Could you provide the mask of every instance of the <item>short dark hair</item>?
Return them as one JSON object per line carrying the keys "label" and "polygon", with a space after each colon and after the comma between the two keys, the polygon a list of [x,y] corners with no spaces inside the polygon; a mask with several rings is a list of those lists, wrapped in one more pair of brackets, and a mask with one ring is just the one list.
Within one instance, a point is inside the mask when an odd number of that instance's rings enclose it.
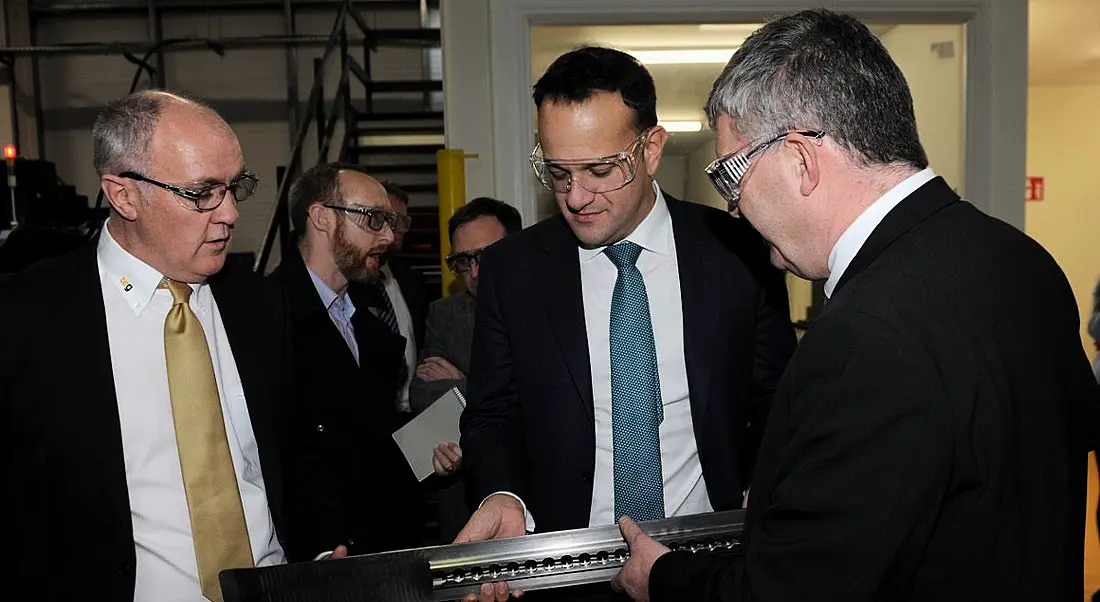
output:
{"label": "short dark hair", "polygon": [[288,201],[292,226],[299,237],[304,237],[310,206],[319,203],[333,203],[340,199],[339,176],[340,171],[349,170],[358,172],[369,176],[370,174],[364,166],[358,164],[335,162],[333,163],[321,163],[303,173],[290,189]]}
{"label": "short dark hair", "polygon": [[453,244],[453,238],[457,228],[483,217],[492,217],[498,220],[506,230],[506,236],[522,230],[522,219],[517,209],[511,205],[490,197],[476,197],[458,209],[451,217],[448,224],[449,237]]}
{"label": "short dark hair", "polygon": [[580,104],[600,92],[618,93],[626,106],[634,112],[634,127],[639,133],[658,124],[656,108],[656,92],[653,78],[648,71],[638,60],[626,53],[614,49],[596,46],[585,46],[573,50],[558,57],[547,69],[534,86],[533,99],[537,108],[541,108],[544,101]]}
{"label": "short dark hair", "polygon": [[736,130],[751,140],[774,136],[789,130],[806,129],[824,132],[840,146],[853,151],[856,159],[863,164],[904,164],[923,170],[929,163],[919,139],[912,97],[906,79],[880,40],[855,17],[822,9],[802,11],[768,23],[745,40],[714,83],[706,109],[712,128],[721,114],[734,117]]}
{"label": "short dark hair", "polygon": [[409,206],[409,196],[407,192],[389,179],[385,180],[382,180],[381,183],[385,189],[388,196],[400,202],[405,206]]}

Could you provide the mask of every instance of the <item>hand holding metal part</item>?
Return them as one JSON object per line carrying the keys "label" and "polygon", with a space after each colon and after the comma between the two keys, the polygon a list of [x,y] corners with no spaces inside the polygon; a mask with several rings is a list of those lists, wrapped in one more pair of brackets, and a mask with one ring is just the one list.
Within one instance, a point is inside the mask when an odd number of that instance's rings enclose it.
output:
{"label": "hand holding metal part", "polygon": [[612,580],[611,585],[616,592],[624,592],[637,602],[649,602],[649,579],[652,568],[658,558],[672,550],[648,536],[637,523],[628,517],[622,517],[619,522],[620,531],[628,546],[630,557],[626,564]]}
{"label": "hand holding metal part", "polygon": [[[655,559],[667,549],[707,553],[739,553],[744,525],[744,509],[636,523],[624,521],[622,533],[616,525],[478,541],[313,562],[226,571],[221,574],[227,602],[297,602],[335,598],[374,601],[438,602],[461,599],[472,593],[476,598],[487,584],[496,598],[494,582],[507,582],[507,587],[528,591],[612,581],[618,574],[617,586],[644,601],[647,595],[648,571]],[[631,551],[624,534],[635,547]]]}

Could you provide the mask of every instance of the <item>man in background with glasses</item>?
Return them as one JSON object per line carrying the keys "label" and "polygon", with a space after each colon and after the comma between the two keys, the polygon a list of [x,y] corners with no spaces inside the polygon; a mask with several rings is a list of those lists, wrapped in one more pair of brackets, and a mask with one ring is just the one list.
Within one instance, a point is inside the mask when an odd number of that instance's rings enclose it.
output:
{"label": "man in background with glasses", "polygon": [[[741,508],[775,388],[795,346],[783,274],[767,264],[766,247],[749,225],[715,209],[669,198],[654,181],[668,133],[658,124],[654,83],[646,69],[630,56],[612,49],[585,47],[560,56],[534,86],[540,143],[530,157],[537,177],[554,194],[561,214],[498,242],[482,254],[467,405],[461,421],[464,470],[473,503],[480,506],[457,539],[474,540],[613,524],[624,514],[651,519]],[[482,589],[483,600],[507,596],[504,583]],[[591,595],[607,597],[611,590],[603,583]]]}
{"label": "man in background with glasses", "polygon": [[[0,344],[0,397],[5,510],[0,531],[17,552],[0,572],[8,597],[63,600],[94,596],[115,601],[149,600],[191,602],[222,599],[218,579],[220,570],[277,564],[296,552],[282,505],[286,488],[278,453],[279,410],[294,381],[290,380],[289,341],[280,296],[251,270],[230,274],[223,270],[239,214],[237,205],[252,196],[259,181],[246,169],[238,139],[218,114],[201,103],[161,91],[143,91],[111,102],[99,113],[92,132],[95,167],[111,213],[95,244],[32,267],[0,285],[0,312],[9,322]],[[61,576],[57,572],[59,551],[74,560]]]}
{"label": "man in background with glasses", "polygon": [[[421,363],[417,366],[410,392],[413,412],[420,413],[453,387],[465,395],[474,327],[479,263],[482,252],[497,241],[522,229],[522,217],[513,206],[492,198],[478,197],[461,206],[449,219],[448,229],[452,251],[446,258],[447,266],[464,282],[465,290],[435,301],[430,305]],[[449,541],[455,537],[471,514],[466,506],[464,481],[461,477],[461,448],[456,441],[443,441],[434,449],[433,464],[440,486],[440,531],[442,540]]]}
{"label": "man in background with glasses", "polygon": [[321,164],[303,173],[290,190],[289,205],[297,252],[288,253],[272,276],[285,291],[293,333],[300,402],[291,409],[284,459],[296,488],[286,493],[289,521],[305,530],[291,533],[305,548],[304,555],[289,560],[304,560],[342,547],[352,555],[419,546],[425,522],[425,504],[419,483],[391,435],[396,411],[393,402],[400,384],[398,376],[404,361],[405,339],[367,309],[366,299],[379,273],[381,256],[387,251],[397,233],[408,229],[408,218],[395,212],[384,187],[359,164]]}
{"label": "man in background with glasses", "polygon": [[960,198],[930,167],[918,134],[912,97],[904,76],[878,38],[854,17],[817,9],[794,14],[766,25],[743,42],[714,84],[707,106],[720,158],[709,171],[734,212],[743,216],[770,242],[772,263],[807,279],[823,280],[828,302],[807,333],[780,384],[751,487],[742,554],[706,556],[667,551],[626,520],[620,524],[632,554],[615,583],[636,599],[789,602],[806,600],[1011,601],[1082,601],[1087,452],[1095,446],[1100,396],[1081,345],[1077,306],[1065,276],[1047,252],[1019,230],[988,216]]}
{"label": "man in background with glasses", "polygon": [[[446,258],[447,267],[463,282],[464,290],[433,302],[429,308],[424,346],[421,353],[422,359],[416,370],[411,392],[413,411],[419,413],[453,387],[458,387],[462,393],[466,394],[466,381],[474,328],[474,313],[481,256],[484,250],[501,239],[522,230],[522,220],[514,206],[492,198],[478,197],[461,206],[449,219],[448,228],[452,251]],[[453,472],[440,465],[442,473]]]}

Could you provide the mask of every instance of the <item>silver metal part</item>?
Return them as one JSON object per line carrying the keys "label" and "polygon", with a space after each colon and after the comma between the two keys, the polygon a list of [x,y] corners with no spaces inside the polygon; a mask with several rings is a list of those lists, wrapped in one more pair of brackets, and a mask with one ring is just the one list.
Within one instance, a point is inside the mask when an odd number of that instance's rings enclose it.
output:
{"label": "silver metal part", "polygon": [[[429,560],[432,577],[433,601],[453,600],[480,589],[481,584],[508,580],[510,588],[528,591],[610,581],[629,558],[629,550],[616,525],[525,536],[507,539],[449,545],[422,549]],[[671,518],[639,523],[645,533],[671,548],[696,552],[738,552],[744,525],[744,510],[730,511]]]}

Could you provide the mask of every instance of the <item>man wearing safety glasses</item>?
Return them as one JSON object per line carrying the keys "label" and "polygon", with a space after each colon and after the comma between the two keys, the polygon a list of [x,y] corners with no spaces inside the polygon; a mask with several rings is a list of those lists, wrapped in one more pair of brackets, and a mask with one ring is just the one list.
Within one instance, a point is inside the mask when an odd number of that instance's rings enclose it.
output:
{"label": "man wearing safety glasses", "polygon": [[772,262],[807,279],[823,280],[828,303],[804,337],[778,389],[749,496],[742,554],[709,556],[669,551],[626,521],[621,526],[632,557],[614,581],[634,599],[659,601],[792,602],[808,600],[933,602],[975,600],[1026,602],[1082,600],[1087,452],[1095,447],[1100,397],[1081,346],[1077,306],[1065,276],[1049,254],[1022,232],[978,211],[932,171],[918,135],[912,97],[904,76],[879,39],[854,17],[817,9],[792,15],[766,25],[743,42],[715,83],[707,105],[719,158],[709,172],[732,209],[753,224],[772,245]]}
{"label": "man wearing safety glasses", "polygon": [[[623,515],[649,519],[741,508],[775,387],[795,346],[782,273],[767,265],[766,246],[748,224],[712,208],[676,200],[663,193],[654,179],[668,133],[658,125],[654,84],[649,72],[631,56],[611,49],[587,47],[559,56],[534,87],[540,142],[529,158],[539,182],[553,193],[561,214],[496,243],[482,255],[468,401],[462,420],[463,460],[472,499],[481,505],[457,539],[472,540],[613,524]],[[482,600],[507,597],[505,584],[483,587]],[[611,589],[604,583],[590,594],[607,597]]]}

